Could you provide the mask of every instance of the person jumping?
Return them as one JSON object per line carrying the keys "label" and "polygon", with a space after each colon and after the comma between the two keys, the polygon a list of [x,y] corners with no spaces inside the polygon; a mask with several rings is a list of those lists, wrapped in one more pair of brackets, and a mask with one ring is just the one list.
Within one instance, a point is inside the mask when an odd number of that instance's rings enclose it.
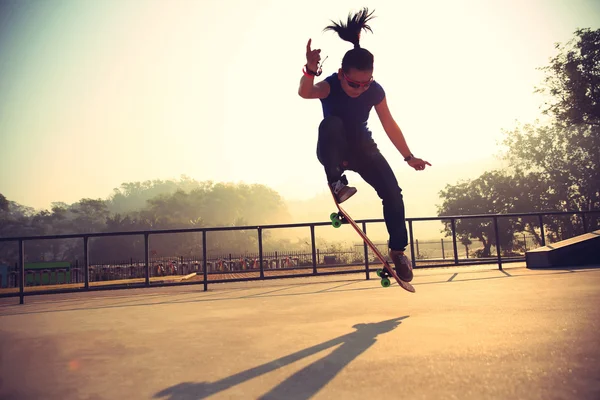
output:
{"label": "person jumping", "polygon": [[409,283],[413,278],[412,263],[404,253],[408,244],[408,240],[402,191],[390,166],[377,147],[367,123],[370,111],[374,107],[388,137],[404,158],[408,165],[418,171],[424,170],[430,163],[414,156],[408,146],[401,130],[392,116],[387,104],[385,91],[382,86],[373,79],[374,57],[372,53],[359,46],[361,31],[373,31],[367,23],[373,18],[366,7],[354,14],[350,14],[346,23],[334,22],[323,30],[336,31],[340,38],[353,44],[354,48],[345,53],[340,69],[315,85],[314,79],[321,74],[320,49],[311,50],[311,38],[306,45],[306,62],[300,83],[298,93],[303,99],[321,99],[324,118],[318,127],[317,158],[324,168],[327,180],[338,203],[344,202],[357,192],[356,188],[349,186],[344,171],[355,171],[375,190],[382,201],[384,219],[389,235],[389,256],[400,279]]}

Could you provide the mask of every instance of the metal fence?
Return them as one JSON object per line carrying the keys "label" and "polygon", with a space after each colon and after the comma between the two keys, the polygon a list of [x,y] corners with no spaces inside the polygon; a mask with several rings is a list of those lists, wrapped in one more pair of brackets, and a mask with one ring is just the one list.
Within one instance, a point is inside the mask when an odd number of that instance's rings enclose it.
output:
{"label": "metal fence", "polygon": [[[62,284],[83,283],[84,279],[83,269],[78,260],[72,263],[62,263],[69,265],[57,267],[50,266],[39,268],[32,268],[25,264],[25,287]],[[145,278],[145,265],[144,261],[131,258],[127,260],[116,260],[99,263],[92,263],[88,266],[90,282]],[[208,255],[206,266],[208,275],[229,275],[233,273],[244,273],[260,270],[259,261],[260,257],[258,253],[250,253],[246,252],[242,254],[232,254]],[[149,257],[150,278],[165,276],[184,276],[201,273],[203,266],[203,261],[201,257],[175,256],[177,257]],[[312,266],[312,254],[300,251],[275,251],[273,252],[263,252],[263,267],[264,271],[295,270],[302,270]],[[316,249],[316,264],[322,268],[328,268],[357,265],[364,265],[364,257],[359,251],[323,251]],[[13,268],[6,268],[7,282],[0,287],[13,288],[18,287],[19,268],[16,262]],[[0,275],[4,275],[1,268]]]}
{"label": "metal fence", "polygon": [[[321,252],[316,248],[315,227],[331,225],[329,222],[253,226],[197,228],[56,235],[0,238],[0,242],[18,242],[18,262],[12,278],[18,281],[19,291],[0,293],[0,297],[18,297],[23,305],[25,296],[86,291],[193,284],[202,284],[206,292],[209,283],[257,280],[349,273],[365,272],[366,279],[370,279],[370,266],[379,263],[366,244],[362,244],[362,251],[334,252]],[[546,244],[544,217],[559,216],[578,217],[582,225],[581,233],[586,233],[599,225],[600,210],[587,211],[493,214],[408,218],[409,250],[414,268],[444,266],[470,265],[495,263],[501,271],[503,263],[524,261],[524,253],[503,255],[499,238],[499,220],[514,218],[536,218],[542,247]],[[49,282],[59,283],[61,279],[83,283],[83,287],[42,290],[25,290],[27,281],[37,282],[35,277],[28,277],[25,267],[26,242],[37,240],[57,240],[61,239],[81,239],[83,243],[83,261],[81,267],[77,261],[75,266],[57,271],[52,279],[52,271],[47,270]],[[144,239],[144,259],[122,264],[96,265],[90,264],[89,249],[89,238],[131,236],[140,234]],[[198,259],[173,258],[169,257],[160,259],[151,256],[149,243],[152,235],[160,235],[193,232],[202,233],[202,256]],[[495,256],[469,257],[468,246],[458,242],[455,222],[470,219],[485,219],[493,225]],[[207,243],[212,232],[237,231],[255,230],[258,242],[258,252],[254,254],[216,256],[207,254]],[[310,227],[311,252],[263,252],[263,233],[267,230]],[[440,247],[440,257],[424,256],[424,249],[433,243],[415,240],[413,233],[414,224],[426,221],[439,221],[449,223],[452,238],[434,243]],[[179,274],[188,273],[198,275],[203,279],[187,282],[151,282],[150,277],[165,275],[168,268],[176,268]],[[120,277],[140,277],[144,282],[123,283],[112,285],[94,286],[89,283],[99,280],[107,273],[110,280]],[[382,219],[356,220],[367,233],[367,224],[382,223]],[[536,247],[537,242],[530,237],[523,235],[524,249]],[[229,274],[233,272],[238,274],[227,279],[219,279],[218,274]],[[276,270],[284,270],[292,273],[280,274]],[[377,245],[384,251],[387,244],[381,244]],[[465,247],[465,253],[459,252],[460,247]],[[40,285],[44,279],[40,275]]]}
{"label": "metal fence", "polygon": [[[415,239],[415,258],[422,261],[429,260],[448,260],[453,259],[453,242],[452,238],[448,239],[441,238],[440,240],[423,240]],[[514,236],[518,244],[520,256],[524,256],[526,251],[534,249],[539,246],[536,239],[533,235],[524,232],[520,232]],[[458,259],[480,258],[479,254],[484,247],[479,243],[473,243],[468,245],[464,244],[458,244]]]}

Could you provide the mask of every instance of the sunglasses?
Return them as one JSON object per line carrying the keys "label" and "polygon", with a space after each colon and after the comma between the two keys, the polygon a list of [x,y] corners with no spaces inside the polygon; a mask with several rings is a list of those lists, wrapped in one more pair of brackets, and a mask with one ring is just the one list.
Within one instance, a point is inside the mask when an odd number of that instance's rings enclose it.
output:
{"label": "sunglasses", "polygon": [[347,77],[347,76],[343,71],[342,73],[345,80],[349,86],[356,89],[364,87],[367,90],[373,81],[373,77],[372,76],[368,82],[361,82],[355,81]]}

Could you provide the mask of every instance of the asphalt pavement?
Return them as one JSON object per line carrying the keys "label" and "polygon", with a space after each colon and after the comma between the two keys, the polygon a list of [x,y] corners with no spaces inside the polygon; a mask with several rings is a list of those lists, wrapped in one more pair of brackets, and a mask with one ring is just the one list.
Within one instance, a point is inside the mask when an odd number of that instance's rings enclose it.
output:
{"label": "asphalt pavement", "polygon": [[0,399],[128,399],[368,399],[600,399],[600,268],[530,270],[521,265],[506,266],[504,270],[461,267],[415,271],[415,295],[395,286],[382,289],[376,276],[366,281],[363,274],[220,284],[213,284],[206,293],[200,285],[28,297],[24,306],[14,299],[0,299]]}

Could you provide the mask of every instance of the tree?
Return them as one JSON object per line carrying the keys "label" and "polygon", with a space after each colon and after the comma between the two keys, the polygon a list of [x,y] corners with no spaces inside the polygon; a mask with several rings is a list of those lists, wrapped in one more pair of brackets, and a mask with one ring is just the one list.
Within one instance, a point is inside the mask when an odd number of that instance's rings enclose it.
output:
{"label": "tree", "polygon": [[[440,214],[447,212],[467,214],[486,212],[523,212],[548,211],[599,210],[600,203],[600,30],[583,29],[576,31],[577,38],[566,45],[556,45],[559,52],[543,70],[547,73],[543,87],[536,90],[551,96],[554,100],[547,103],[544,112],[553,118],[547,126],[539,123],[519,125],[512,130],[506,131],[504,143],[507,149],[503,158],[509,162],[509,168],[499,173],[486,173],[474,181],[455,185],[449,185],[440,193],[444,203],[439,209]],[[553,240],[558,240],[582,233],[582,220],[577,216],[567,217],[545,217],[546,235]],[[462,234],[477,238],[484,243],[484,249],[490,247],[485,227],[475,224],[463,225]],[[539,222],[532,218],[521,218],[513,228],[531,232],[540,244]],[[597,224],[597,220],[591,220],[587,229],[593,229]],[[470,192],[479,194],[475,198]]]}
{"label": "tree", "polygon": [[[437,208],[440,216],[491,214],[500,214],[512,212],[518,212],[531,200],[527,195],[531,189],[530,184],[527,180],[516,178],[503,171],[485,172],[477,179],[460,182],[455,185],[448,185],[439,194],[444,200],[443,204]],[[491,256],[491,248],[496,245],[495,229],[492,218],[465,218],[455,220],[456,233],[458,240],[464,243],[469,243],[470,238],[478,239],[483,246],[482,256],[487,257]],[[514,232],[523,230],[526,222],[518,218],[500,218],[498,222],[499,238],[501,249],[510,251],[514,245]],[[451,220],[443,220],[444,231],[448,237],[452,235]]]}
{"label": "tree", "polygon": [[[32,219],[35,214],[34,208],[24,206],[16,202],[4,198],[6,201],[0,213],[0,237],[25,236],[35,234],[35,228],[32,227]],[[17,243],[4,242],[0,244],[0,262],[5,263],[12,264],[18,260],[18,250]]]}
{"label": "tree", "polygon": [[[600,30],[581,29],[575,32],[576,38],[564,45],[556,44],[559,54],[552,58],[549,66],[541,68],[547,74],[543,86],[536,91],[552,96],[552,100],[546,103],[544,112],[554,118],[548,126],[526,124],[506,133],[505,145],[509,148],[505,158],[509,162],[512,169],[523,174],[537,173],[549,184],[544,193],[551,202],[533,204],[532,211],[552,210],[557,211],[584,210],[590,211],[600,209]],[[576,235],[583,232],[582,220],[575,216],[570,218],[558,217],[547,217],[548,233],[551,239],[558,240]],[[594,229],[597,225],[597,220],[592,219],[587,229]]]}
{"label": "tree", "polygon": [[580,29],[575,32],[576,37],[564,45],[559,43],[555,46],[559,53],[551,61],[550,65],[540,68],[546,75],[543,86],[535,90],[539,93],[551,95],[550,103],[546,102],[544,112],[554,116],[568,125],[577,125],[582,124],[594,126],[600,126],[600,29],[593,31],[589,29]]}
{"label": "tree", "polygon": [[576,30],[574,38],[565,45],[559,43],[555,46],[559,53],[552,58],[549,65],[540,69],[546,73],[543,86],[535,90],[552,97],[545,105],[544,113],[554,117],[550,126],[529,125],[507,132],[505,143],[508,147],[506,157],[513,169],[528,172],[540,172],[551,184],[550,190],[556,193],[555,209],[560,210],[576,209],[591,210],[600,209],[600,29],[593,31],[588,28]]}
{"label": "tree", "polygon": [[576,210],[592,210],[600,208],[600,127],[585,125],[564,125],[558,122],[550,126],[544,126],[527,124],[506,132],[505,145],[509,148],[504,158],[509,161],[511,170],[521,174],[536,173],[549,183],[545,191],[550,204],[534,204],[534,210],[545,210],[552,209],[557,211]]}
{"label": "tree", "polygon": [[0,212],[8,212],[9,207],[9,203],[5,196],[0,193]]}
{"label": "tree", "polygon": [[[551,96],[551,100],[545,103],[544,113],[554,118],[548,126],[526,124],[506,133],[505,144],[508,148],[505,159],[509,161],[511,169],[523,175],[535,173],[547,183],[547,188],[537,193],[547,201],[532,204],[532,211],[552,210],[557,211],[584,210],[590,211],[600,209],[600,30],[580,29],[575,32],[576,37],[565,45],[557,44],[558,53],[543,70],[546,74],[543,86],[535,91]],[[567,218],[547,217],[549,237],[556,240],[573,236],[583,231],[582,220],[578,217]],[[595,229],[598,221],[592,220],[588,229]]]}
{"label": "tree", "polygon": [[120,188],[115,188],[107,203],[109,210],[113,213],[117,213],[124,214],[129,212],[138,211],[147,205],[148,200],[155,198],[160,195],[168,195],[180,190],[187,192],[197,189],[204,189],[213,185],[211,181],[199,182],[182,174],[180,181],[172,180],[150,180],[142,182],[132,182],[122,183]]}
{"label": "tree", "polygon": [[74,226],[76,226],[78,232],[98,232],[104,230],[106,225],[106,221],[110,214],[106,202],[101,199],[92,199],[84,198],[70,207],[70,211],[75,215],[75,219],[73,221]]}

